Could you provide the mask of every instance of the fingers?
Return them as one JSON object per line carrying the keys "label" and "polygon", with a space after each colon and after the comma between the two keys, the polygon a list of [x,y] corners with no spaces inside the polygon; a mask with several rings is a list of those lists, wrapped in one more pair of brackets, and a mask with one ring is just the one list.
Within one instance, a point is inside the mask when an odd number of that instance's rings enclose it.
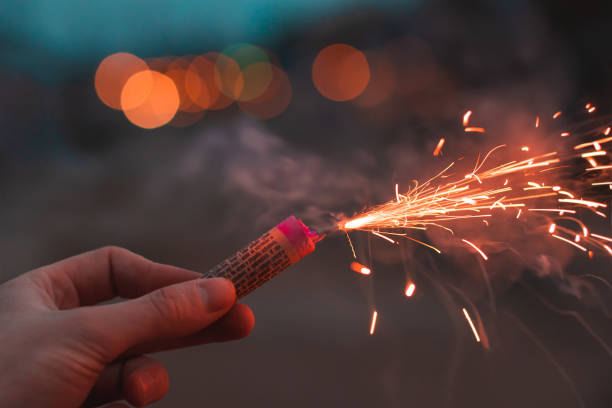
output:
{"label": "fingers", "polygon": [[141,407],[152,403],[159,400],[165,396],[169,389],[169,379],[168,374],[165,368],[162,364],[151,358],[145,357],[129,360],[126,364],[123,376],[123,392],[127,401],[136,406]]}
{"label": "fingers", "polygon": [[124,249],[116,247],[105,247],[96,250],[84,253],[38,269],[27,274],[32,278],[41,282],[52,297],[59,309],[64,309],[93,304],[119,296],[125,298],[134,298],[168,285],[201,277],[199,273],[172,266],[155,263],[141,256]]}
{"label": "fingers", "polygon": [[180,338],[201,331],[227,313],[235,303],[236,298],[234,286],[229,280],[218,278],[211,279],[198,279],[161,288],[149,294],[136,299],[114,304],[88,308],[81,311],[81,322],[75,330],[79,330],[88,337],[87,341],[96,345],[107,352],[105,358],[113,359],[130,348],[143,343]]}
{"label": "fingers", "polygon": [[249,307],[243,304],[235,304],[229,312],[214,323],[203,330],[193,334],[180,338],[150,342],[138,345],[127,351],[124,355],[129,356],[187,347],[205,344],[213,342],[221,342],[241,339],[249,335],[253,328],[255,321],[253,313]]}
{"label": "fingers", "polygon": [[[147,405],[159,400],[169,391],[169,378],[165,367],[157,361],[149,357],[141,356],[110,364],[102,372],[83,407],[96,407],[103,403],[125,399],[133,405],[139,407]],[[110,407],[126,407],[126,404],[116,403]]]}

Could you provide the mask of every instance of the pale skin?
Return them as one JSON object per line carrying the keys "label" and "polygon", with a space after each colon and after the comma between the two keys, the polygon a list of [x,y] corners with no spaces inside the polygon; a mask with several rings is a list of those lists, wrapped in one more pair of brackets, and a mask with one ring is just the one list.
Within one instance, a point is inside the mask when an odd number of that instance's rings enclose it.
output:
{"label": "pale skin", "polygon": [[[231,282],[224,279],[199,279],[200,273],[153,262],[122,248],[106,247],[70,258],[26,273],[0,286],[0,407],[56,408],[129,407],[124,401],[139,407],[148,405],[162,398],[169,389],[168,373],[162,364],[143,354],[158,351],[242,338],[249,334],[254,324],[253,314],[247,306],[236,303],[235,291]],[[118,297],[126,300],[117,303],[97,305],[101,302]]]}

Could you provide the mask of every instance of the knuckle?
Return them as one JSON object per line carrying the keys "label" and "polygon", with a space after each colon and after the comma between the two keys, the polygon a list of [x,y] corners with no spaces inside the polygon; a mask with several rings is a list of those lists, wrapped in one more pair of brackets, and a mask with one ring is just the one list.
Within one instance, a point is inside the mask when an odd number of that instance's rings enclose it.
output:
{"label": "knuckle", "polygon": [[128,251],[125,249],[115,245],[106,245],[94,251],[97,252],[101,255],[107,256],[111,256],[114,254],[116,255],[122,252]]}
{"label": "knuckle", "polygon": [[153,307],[162,318],[175,321],[189,321],[196,315],[197,305],[194,301],[194,297],[190,292],[187,288],[168,287],[164,287],[152,293],[150,297],[150,301]]}

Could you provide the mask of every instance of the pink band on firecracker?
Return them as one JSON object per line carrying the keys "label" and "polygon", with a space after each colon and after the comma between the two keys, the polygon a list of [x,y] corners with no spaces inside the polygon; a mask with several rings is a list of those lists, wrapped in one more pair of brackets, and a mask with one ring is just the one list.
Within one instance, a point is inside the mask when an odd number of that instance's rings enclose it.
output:
{"label": "pink band on firecracker", "polygon": [[308,227],[304,225],[301,221],[294,216],[290,216],[276,226],[285,236],[297,252],[300,259],[314,251],[315,247],[315,243],[312,239],[319,236],[314,232],[310,231]]}

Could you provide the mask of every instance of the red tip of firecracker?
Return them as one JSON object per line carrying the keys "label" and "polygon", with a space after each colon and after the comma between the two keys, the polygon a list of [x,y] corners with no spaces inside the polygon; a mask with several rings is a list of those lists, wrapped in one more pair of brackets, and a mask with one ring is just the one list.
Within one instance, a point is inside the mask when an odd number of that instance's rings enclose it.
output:
{"label": "red tip of firecracker", "polygon": [[319,241],[324,237],[315,232],[310,230],[303,222],[294,216],[290,216],[276,226],[286,237],[288,240],[298,252],[301,257],[303,257],[314,251],[315,247],[315,243]]}

